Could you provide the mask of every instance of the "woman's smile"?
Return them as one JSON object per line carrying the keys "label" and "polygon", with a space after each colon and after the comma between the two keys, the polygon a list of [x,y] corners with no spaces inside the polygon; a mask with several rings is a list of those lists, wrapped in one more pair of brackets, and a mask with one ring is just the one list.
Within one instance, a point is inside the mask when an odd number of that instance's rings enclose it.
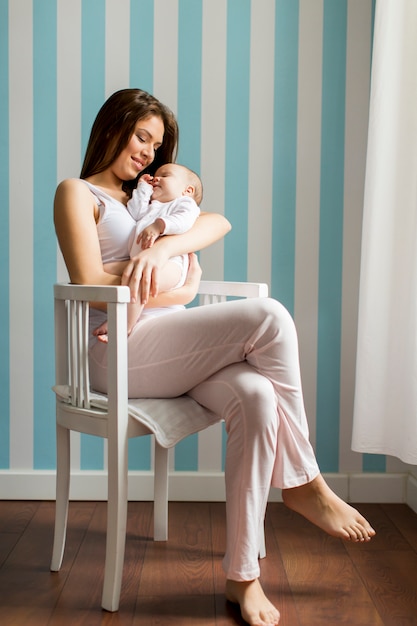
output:
{"label": "woman's smile", "polygon": [[147,163],[143,162],[146,160],[142,159],[142,160],[136,157],[132,156],[131,159],[138,172],[139,172],[149,163],[145,162]]}

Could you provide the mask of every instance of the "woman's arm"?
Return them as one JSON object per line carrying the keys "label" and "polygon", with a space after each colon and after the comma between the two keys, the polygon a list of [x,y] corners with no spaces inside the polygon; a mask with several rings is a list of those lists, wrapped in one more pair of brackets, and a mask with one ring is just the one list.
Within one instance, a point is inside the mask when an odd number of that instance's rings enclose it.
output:
{"label": "woman's arm", "polygon": [[202,213],[189,231],[180,235],[170,235],[159,238],[151,248],[144,250],[127,264],[122,274],[121,283],[130,287],[132,299],[139,298],[143,304],[147,304],[150,295],[154,297],[158,294],[158,273],[170,257],[196,251],[205,248],[223,237],[231,229],[231,225],[226,218],[219,214]]}
{"label": "woman's arm", "polygon": [[[158,273],[170,257],[204,248],[221,238],[230,230],[230,223],[221,215],[204,213],[199,217],[191,230],[181,235],[173,235],[159,238],[152,248],[144,250],[130,261],[119,263],[117,269],[113,268],[106,272],[103,265],[97,231],[96,220],[98,209],[93,196],[84,182],[78,179],[67,179],[57,187],[54,204],[54,222],[59,243],[69,274],[71,282],[78,284],[127,285],[131,288],[132,302],[138,301],[138,292],[140,284],[139,298],[143,304],[147,303],[150,295],[156,296],[158,292]],[[180,290],[187,291],[186,287],[170,292],[170,296],[163,296],[164,300],[156,299],[152,306],[163,306],[167,304],[181,304],[191,300]]]}
{"label": "woman's arm", "polygon": [[[196,253],[189,253],[189,265],[185,282],[182,286],[165,292],[161,291],[154,297],[150,296],[147,304],[147,308],[162,307],[180,304],[184,305],[189,303],[194,299],[197,294],[202,272]],[[121,276],[122,273],[128,261],[119,261],[117,262],[110,262],[104,265],[107,272]]]}
{"label": "woman's arm", "polygon": [[185,305],[189,303],[194,299],[198,292],[202,272],[196,253],[191,253],[188,255],[189,259],[189,265],[186,279],[183,286],[169,291],[159,293],[155,298],[150,297],[145,308],[164,307],[176,304],[180,304]]}
{"label": "woman's arm", "polygon": [[95,216],[98,209],[93,196],[86,185],[80,179],[67,179],[58,186],[55,196],[54,207],[54,218],[55,228],[58,240],[69,274],[71,282],[79,284],[121,285],[121,279],[118,275],[105,272],[102,261]]}

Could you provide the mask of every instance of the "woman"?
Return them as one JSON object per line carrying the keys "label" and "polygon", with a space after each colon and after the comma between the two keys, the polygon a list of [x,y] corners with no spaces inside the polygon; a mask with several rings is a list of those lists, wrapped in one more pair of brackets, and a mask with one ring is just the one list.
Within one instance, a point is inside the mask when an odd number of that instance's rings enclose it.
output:
{"label": "woman", "polygon": [[[103,106],[94,122],[80,179],[64,180],[58,187],[55,200],[55,225],[58,238],[72,283],[122,284],[130,286],[132,301],[139,300],[147,305],[148,315],[137,323],[128,339],[130,397],[171,397],[186,393],[224,419],[228,435],[226,461],[227,548],[223,563],[226,576],[226,597],[239,605],[244,619],[252,626],[267,626],[279,624],[279,612],[266,597],[259,582],[258,546],[259,528],[263,520],[270,486],[281,488],[284,503],[333,536],[353,541],[367,541],[376,533],[364,518],[332,492],[321,475],[309,440],[301,387],[296,333],[291,317],[281,304],[269,298],[238,301],[172,312],[166,315],[152,316],[152,308],[187,303],[195,296],[201,270],[192,254],[187,284],[175,291],[158,295],[158,276],[169,257],[203,248],[224,236],[229,229],[229,223],[220,215],[202,214],[192,229],[185,234],[160,238],[154,245],[129,261],[128,242],[134,223],[126,208],[138,176],[174,159],[177,142],[177,125],[171,112],[151,95],[139,90],[129,89],[114,93]],[[94,388],[106,391],[106,345],[97,341],[91,348],[91,371]],[[93,326],[99,324],[105,314],[98,303],[93,311]]]}

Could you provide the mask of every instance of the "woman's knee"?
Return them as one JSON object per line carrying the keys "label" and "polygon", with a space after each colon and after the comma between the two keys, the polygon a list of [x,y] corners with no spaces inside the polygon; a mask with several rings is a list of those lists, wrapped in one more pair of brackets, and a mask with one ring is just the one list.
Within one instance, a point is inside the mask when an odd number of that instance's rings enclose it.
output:
{"label": "woman's knee", "polygon": [[276,397],[272,383],[265,377],[248,366],[245,365],[234,379],[233,388],[234,406],[226,420],[226,430],[230,430],[235,422],[234,417],[239,415],[239,422],[242,420],[246,423],[245,428],[262,432],[276,428],[277,420],[277,402]]}
{"label": "woman's knee", "polygon": [[292,330],[294,327],[294,323],[293,319],[291,315],[285,306],[280,302],[272,298],[266,298],[262,299],[259,299],[259,304],[261,305],[262,311],[264,318],[268,319],[275,323],[279,328],[287,328]]}

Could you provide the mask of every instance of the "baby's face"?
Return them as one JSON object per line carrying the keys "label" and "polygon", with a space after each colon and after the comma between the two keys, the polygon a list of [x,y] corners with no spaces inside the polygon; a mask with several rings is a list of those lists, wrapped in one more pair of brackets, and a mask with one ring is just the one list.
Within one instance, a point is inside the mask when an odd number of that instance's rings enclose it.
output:
{"label": "baby's face", "polygon": [[187,185],[182,169],[174,164],[166,164],[157,169],[152,183],[153,187],[152,200],[157,200],[161,202],[167,202],[183,195]]}

